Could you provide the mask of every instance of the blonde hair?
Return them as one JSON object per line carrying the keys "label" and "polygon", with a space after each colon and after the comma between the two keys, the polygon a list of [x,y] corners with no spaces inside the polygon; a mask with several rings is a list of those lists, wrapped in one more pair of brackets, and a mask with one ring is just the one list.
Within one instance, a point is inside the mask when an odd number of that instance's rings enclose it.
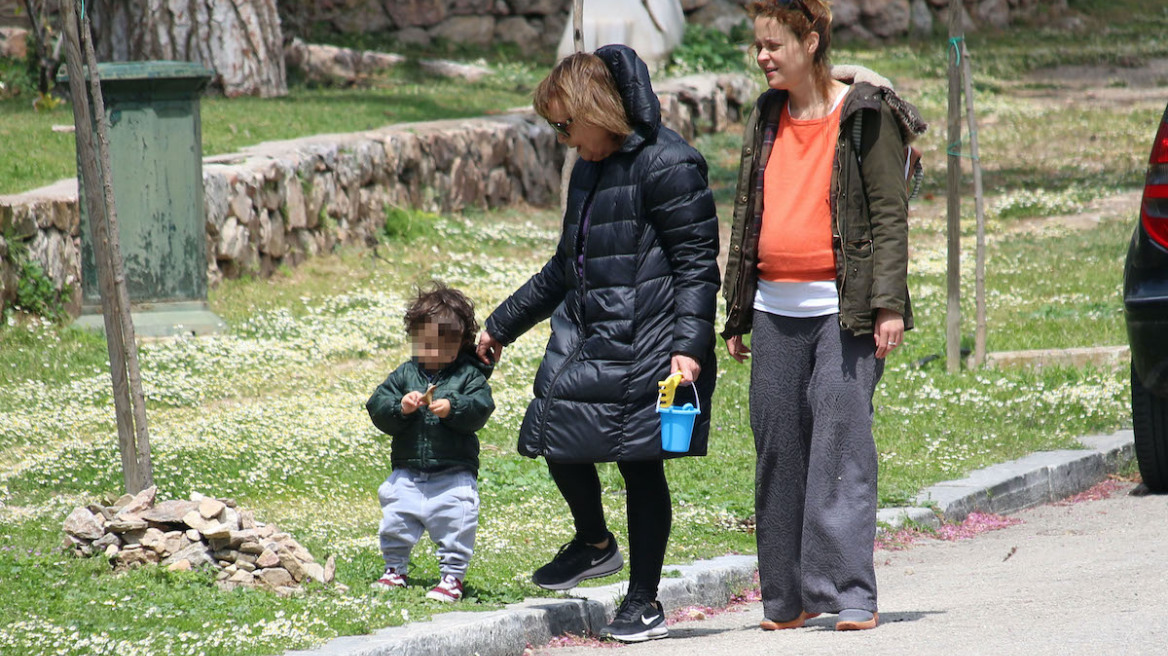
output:
{"label": "blonde hair", "polygon": [[828,0],[754,0],[747,5],[746,10],[752,21],[761,17],[774,19],[781,25],[787,26],[801,43],[805,42],[810,34],[814,32],[819,35],[819,42],[812,61],[812,73],[817,91],[825,98],[829,97],[832,79],[829,53],[830,47],[832,14]]}
{"label": "blonde hair", "polygon": [[613,76],[603,61],[596,55],[589,53],[576,53],[563,58],[539,84],[534,92],[533,107],[538,114],[549,121],[550,104],[558,101],[573,123],[592,125],[602,128],[622,139],[633,132]]}

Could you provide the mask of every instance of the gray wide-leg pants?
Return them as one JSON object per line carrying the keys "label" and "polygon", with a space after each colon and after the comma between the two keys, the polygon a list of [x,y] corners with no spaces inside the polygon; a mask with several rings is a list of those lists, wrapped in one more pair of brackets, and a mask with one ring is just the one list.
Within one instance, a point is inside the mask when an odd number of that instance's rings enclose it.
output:
{"label": "gray wide-leg pants", "polygon": [[397,468],[379,488],[378,493],[382,509],[382,518],[379,529],[380,546],[385,564],[403,575],[408,573],[411,552],[425,530],[433,541],[437,545],[440,573],[453,575],[464,581],[473,550],[478,523],[479,503],[476,477],[468,470],[456,470],[432,474]]}
{"label": "gray wide-leg pants", "polygon": [[812,318],[783,317],[755,310],[753,323],[750,413],[757,455],[755,494],[759,567],[765,619],[787,622],[801,613],[836,613],[845,609],[878,610],[873,559],[877,497],[877,457],[872,431],[872,395],[883,370],[883,360],[876,360],[873,336],[858,337],[840,328],[837,315]]}

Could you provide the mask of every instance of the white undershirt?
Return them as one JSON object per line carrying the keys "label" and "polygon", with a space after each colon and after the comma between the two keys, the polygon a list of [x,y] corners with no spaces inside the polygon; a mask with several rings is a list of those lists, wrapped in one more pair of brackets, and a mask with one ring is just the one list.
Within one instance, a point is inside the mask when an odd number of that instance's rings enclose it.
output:
{"label": "white undershirt", "polygon": [[777,315],[800,318],[825,316],[839,313],[838,292],[835,281],[789,282],[775,282],[758,279],[756,292],[753,304],[753,309]]}

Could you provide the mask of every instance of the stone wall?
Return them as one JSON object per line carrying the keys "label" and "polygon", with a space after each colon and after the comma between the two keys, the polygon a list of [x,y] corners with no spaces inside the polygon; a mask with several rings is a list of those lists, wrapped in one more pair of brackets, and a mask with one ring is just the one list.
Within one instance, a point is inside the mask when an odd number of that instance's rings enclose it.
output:
{"label": "stone wall", "polygon": [[[301,33],[311,28],[345,34],[370,33],[387,35],[403,46],[416,45],[428,46],[436,41],[485,47],[499,42],[514,44],[525,52],[539,51],[554,52],[568,18],[572,0],[298,0],[280,3],[286,31]],[[935,21],[944,29],[949,0],[832,0],[835,30],[841,38],[887,38],[930,31]],[[1058,10],[1066,10],[1067,0],[963,0],[968,29],[984,26],[1003,27],[1020,17],[1031,17],[1039,7]],[[689,22],[713,25],[725,30],[746,19],[743,7],[749,0],[680,0]],[[584,15],[588,17],[586,1]]]}
{"label": "stone wall", "polygon": [[[545,207],[559,202],[560,172],[565,153],[550,127],[529,110],[499,116],[395,125],[372,131],[261,144],[236,154],[205,158],[203,169],[209,284],[251,272],[265,276],[282,264],[292,265],[340,245],[370,245],[384,226],[386,207],[397,206],[447,213],[470,207],[495,208],[523,203]],[[38,263],[58,289],[69,288],[68,308],[75,316],[80,310],[80,222],[76,180],[64,180],[54,185],[15,196],[0,196],[0,310],[13,302],[20,273],[12,255],[19,247]],[[717,131],[740,119],[741,108],[753,101],[758,88],[750,76],[697,76],[665,82],[658,88],[664,122],[690,139],[697,133]]]}
{"label": "stone wall", "polygon": [[[525,52],[554,52],[568,18],[572,0],[280,0],[279,7],[285,35],[305,37],[321,31],[342,34],[380,34],[394,39],[402,46],[429,45],[438,40],[481,47],[499,43],[512,43]],[[944,30],[949,0],[833,0],[835,31],[840,38],[887,38],[929,32],[935,22]],[[963,0],[968,31],[982,26],[1002,28],[1021,18],[1030,18],[1041,12],[1056,16],[1067,12],[1067,0]],[[716,26],[724,30],[746,18],[742,8],[749,0],[680,0],[689,22]],[[0,26],[28,27],[23,10],[23,0],[0,0]]]}

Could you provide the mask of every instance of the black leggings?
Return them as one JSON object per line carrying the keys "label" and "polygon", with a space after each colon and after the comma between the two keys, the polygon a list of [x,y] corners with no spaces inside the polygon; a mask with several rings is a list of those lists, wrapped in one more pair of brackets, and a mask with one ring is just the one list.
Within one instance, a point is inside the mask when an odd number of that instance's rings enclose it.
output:
{"label": "black leggings", "polygon": [[[629,542],[628,549],[630,573],[629,578],[629,597],[656,598],[672,521],[671,498],[662,460],[617,463],[625,482]],[[602,543],[608,535],[601,498],[601,486],[596,466],[590,463],[567,464],[548,461],[548,468],[574,518],[577,539],[590,544]]]}

